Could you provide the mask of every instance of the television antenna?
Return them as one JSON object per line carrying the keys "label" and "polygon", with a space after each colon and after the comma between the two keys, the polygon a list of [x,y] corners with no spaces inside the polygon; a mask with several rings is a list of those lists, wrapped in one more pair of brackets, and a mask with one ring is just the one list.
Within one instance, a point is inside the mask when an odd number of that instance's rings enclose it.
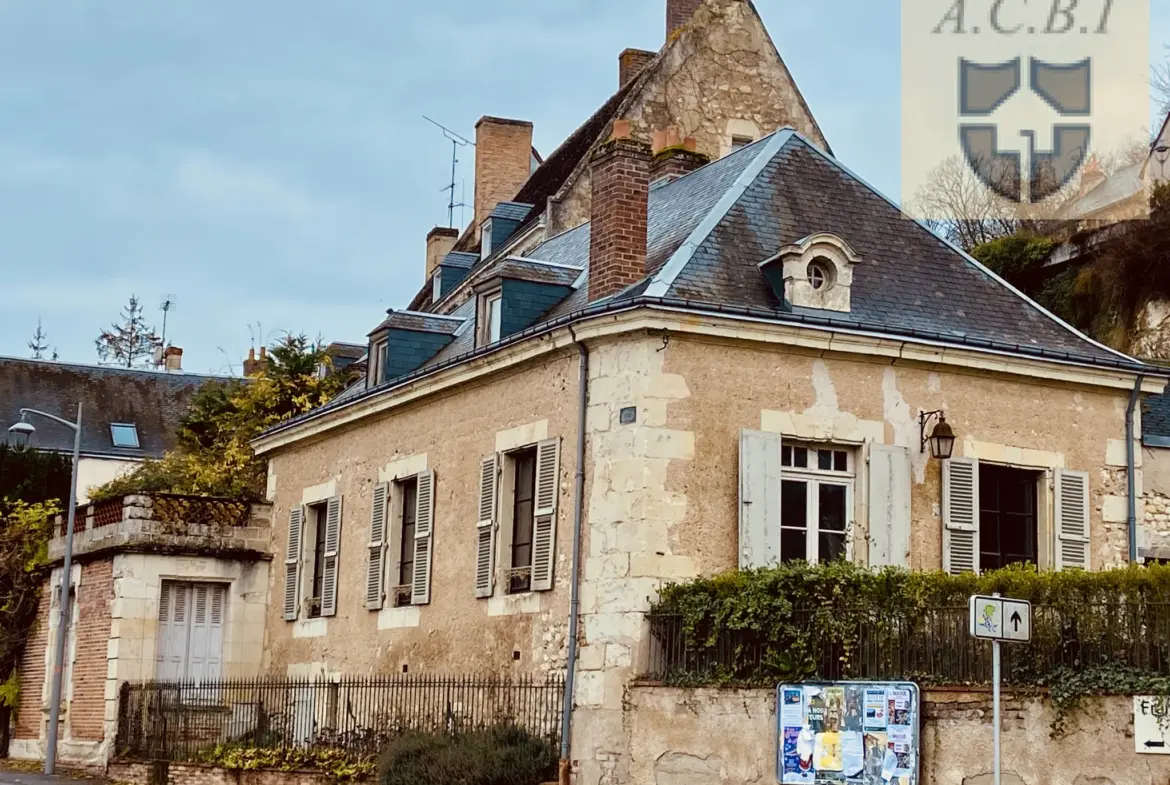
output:
{"label": "television antenna", "polygon": [[166,344],[166,339],[167,321],[169,313],[175,306],[175,294],[168,294],[164,296],[159,308],[163,313],[161,340],[162,345],[165,350]]}
{"label": "television antenna", "polygon": [[458,153],[460,147],[475,146],[475,143],[469,140],[423,114],[423,119],[439,128],[442,132],[445,138],[452,142],[451,178],[448,185],[440,190],[449,194],[448,211],[448,226],[454,229],[454,211],[456,207],[462,208],[467,205],[462,201],[456,203],[455,198],[457,175]]}

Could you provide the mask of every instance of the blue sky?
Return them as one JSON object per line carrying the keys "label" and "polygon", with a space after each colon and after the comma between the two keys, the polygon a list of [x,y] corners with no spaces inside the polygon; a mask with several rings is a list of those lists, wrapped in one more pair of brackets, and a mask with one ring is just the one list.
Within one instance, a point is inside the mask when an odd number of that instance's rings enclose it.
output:
{"label": "blue sky", "polygon": [[[486,114],[532,120],[538,149],[547,154],[616,89],[617,55],[625,47],[658,49],[664,36],[664,0],[429,0],[425,3],[285,0],[116,0],[0,0],[0,263],[4,304],[0,311],[0,355],[24,356],[38,316],[63,361],[95,362],[94,338],[135,292],[155,319],[164,295],[176,296],[167,335],[184,349],[186,370],[230,372],[256,341],[289,331],[359,342],[389,307],[403,307],[422,281],[425,234],[445,222],[451,145],[421,115],[431,116],[471,138],[477,117]],[[899,124],[899,7],[896,0],[756,0],[757,7],[838,157],[885,193],[897,196]],[[1153,0],[1153,45],[1170,43],[1170,0]],[[459,170],[471,199],[471,150],[465,150]]]}

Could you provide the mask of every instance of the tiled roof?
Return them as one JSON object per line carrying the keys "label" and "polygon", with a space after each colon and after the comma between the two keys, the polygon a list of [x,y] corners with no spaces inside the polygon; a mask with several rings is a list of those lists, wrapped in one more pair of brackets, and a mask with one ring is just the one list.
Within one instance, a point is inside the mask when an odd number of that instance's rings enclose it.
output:
{"label": "tiled roof", "polygon": [[449,335],[455,333],[461,324],[460,320],[454,318],[417,312],[390,310],[387,318],[371,333],[390,328],[437,333]]}
{"label": "tiled roof", "polygon": [[[223,377],[81,365],[13,358],[0,358],[0,425],[3,429],[20,420],[20,408],[33,408],[73,421],[80,402],[83,406],[81,451],[85,454],[134,459],[160,456],[175,446],[178,427],[196,391],[205,383]],[[30,420],[37,429],[32,446],[48,450],[72,451],[73,431],[42,417]],[[114,423],[134,424],[138,433],[140,449],[114,448],[109,426]]]}

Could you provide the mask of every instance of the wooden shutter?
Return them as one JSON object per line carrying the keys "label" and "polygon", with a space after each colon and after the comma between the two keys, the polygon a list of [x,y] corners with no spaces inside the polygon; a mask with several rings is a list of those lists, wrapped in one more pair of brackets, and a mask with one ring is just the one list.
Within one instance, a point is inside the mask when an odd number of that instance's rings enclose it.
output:
{"label": "wooden shutter", "polygon": [[1058,469],[1055,476],[1056,570],[1076,569],[1090,569],[1089,477],[1088,473]]}
{"label": "wooden shutter", "polygon": [[739,569],[747,569],[769,566],[778,563],[780,557],[781,437],[777,434],[743,429],[740,440],[739,493]]}
{"label": "wooden shutter", "polygon": [[434,486],[435,480],[433,470],[427,470],[417,475],[414,557],[411,603],[415,605],[429,604],[430,592],[434,510]]}
{"label": "wooden shutter", "polygon": [[891,566],[908,567],[911,519],[911,470],[909,450],[902,446],[872,444],[869,449],[868,498],[869,564],[875,567]]}
{"label": "wooden shutter", "polygon": [[192,601],[189,630],[189,652],[187,672],[184,679],[200,684],[204,683],[207,679],[206,667],[208,663],[209,649],[211,641],[210,622],[209,584],[194,584],[191,589]]}
{"label": "wooden shutter", "polygon": [[337,611],[337,590],[341,519],[341,496],[336,496],[329,499],[326,505],[324,549],[322,579],[321,613],[323,617],[335,616]]}
{"label": "wooden shutter", "polygon": [[288,533],[284,580],[283,617],[286,621],[294,621],[298,618],[299,606],[301,554],[304,512],[303,507],[297,506],[290,511]]}
{"label": "wooden shutter", "polygon": [[537,447],[535,489],[535,503],[533,537],[533,557],[531,587],[533,591],[550,591],[553,587],[553,583],[556,549],[556,515],[559,493],[559,438],[538,443]]}
{"label": "wooden shutter", "polygon": [[980,572],[979,493],[979,471],[978,460],[954,457],[942,462],[943,508],[943,566],[947,573]]}
{"label": "wooden shutter", "polygon": [[498,456],[493,454],[482,458],[479,485],[479,494],[478,517],[476,532],[476,551],[475,594],[477,598],[490,597],[493,591],[494,549],[498,487]]}
{"label": "wooden shutter", "polygon": [[383,607],[384,599],[386,528],[388,517],[389,483],[380,483],[374,487],[371,519],[370,536],[368,551],[366,590],[366,607],[371,610],[379,610]]}
{"label": "wooden shutter", "polygon": [[187,671],[188,637],[188,584],[169,581],[164,581],[161,585],[160,595],[158,640],[156,654],[156,678],[161,681],[177,681],[185,678]]}

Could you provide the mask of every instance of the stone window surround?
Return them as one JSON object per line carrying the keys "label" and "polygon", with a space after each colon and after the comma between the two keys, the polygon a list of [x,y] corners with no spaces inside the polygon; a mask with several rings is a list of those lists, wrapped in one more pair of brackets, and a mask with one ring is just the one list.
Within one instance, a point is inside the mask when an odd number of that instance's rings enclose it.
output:
{"label": "stone window surround", "polygon": [[[843,532],[846,560],[853,560],[855,552],[854,539],[858,514],[857,491],[860,461],[861,445],[827,440],[792,440],[781,434],[783,448],[805,448],[810,451],[826,449],[848,453],[848,467],[847,471],[821,470],[811,465],[807,467],[783,466],[780,471],[781,483],[787,479],[804,483],[811,487],[817,487],[823,483],[846,487],[845,511],[849,517]],[[806,509],[805,535],[806,539],[806,554],[812,555],[818,548],[819,528],[811,506]],[[817,563],[820,558],[805,559],[811,564]],[[786,527],[782,516],[781,521],[782,532]]]}
{"label": "stone window surround", "polygon": [[493,338],[491,334],[492,330],[490,310],[490,303],[494,301],[498,302],[502,318],[502,286],[496,286],[477,294],[477,304],[476,347],[487,346],[500,340],[501,335]]}
{"label": "stone window surround", "polygon": [[[549,421],[544,419],[497,432],[495,438],[495,450],[503,460],[500,484],[498,488],[499,534],[509,530],[512,524],[510,501],[513,492],[506,484],[510,476],[507,471],[512,462],[507,459],[507,454],[534,447],[540,442],[549,438]],[[488,617],[541,613],[542,608],[542,595],[546,593],[530,591],[516,594],[508,594],[506,585],[500,580],[494,580],[493,593],[488,602]],[[503,547],[505,540],[502,536],[497,536],[495,566],[497,577],[506,564],[505,557],[510,558],[510,549]]]}
{"label": "stone window surround", "polygon": [[[398,555],[393,549],[400,542],[401,520],[401,496],[398,490],[398,483],[427,471],[430,467],[427,452],[394,458],[378,471],[377,483],[386,483],[390,485],[388,523],[390,527],[387,532],[387,558],[383,558],[383,585],[388,589],[394,585],[389,579],[391,575],[397,575]],[[416,628],[421,624],[421,606],[410,604],[395,607],[391,597],[387,596],[387,600],[377,615],[378,630]],[[392,531],[398,531],[399,535],[392,535]]]}
{"label": "stone window surround", "polygon": [[[761,270],[780,264],[784,292],[777,292],[789,305],[848,313],[851,309],[851,287],[853,279],[853,267],[862,259],[846,241],[835,233],[817,232],[780,249],[777,254],[758,265]],[[824,285],[817,289],[810,280],[810,270],[815,263],[823,266],[827,273]]]}
{"label": "stone window surround", "polygon": [[[310,638],[326,636],[328,627],[328,617],[308,618],[304,611],[302,600],[302,607],[298,609],[298,618],[293,624],[293,638]],[[306,509],[312,505],[322,504],[338,494],[338,480],[335,478],[321,484],[303,489],[301,501],[301,506]],[[301,541],[302,549],[302,559],[304,559],[306,544],[314,541],[310,534],[315,534],[316,516],[313,516],[313,525],[309,525],[310,516],[306,515],[302,521]],[[306,599],[309,595],[307,589],[311,589],[312,570],[302,568],[300,578],[300,596]],[[343,506],[342,514],[344,519],[345,510]],[[339,554],[339,564],[343,557]]]}

